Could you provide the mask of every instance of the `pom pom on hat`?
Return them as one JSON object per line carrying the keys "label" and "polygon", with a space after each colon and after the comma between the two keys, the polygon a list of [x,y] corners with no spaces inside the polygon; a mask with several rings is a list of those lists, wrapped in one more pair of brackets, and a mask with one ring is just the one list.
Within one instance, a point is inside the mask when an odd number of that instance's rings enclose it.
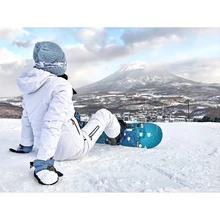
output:
{"label": "pom pom on hat", "polygon": [[65,74],[67,66],[66,58],[65,55],[60,46],[55,43],[47,41],[42,41],[44,42],[37,42],[35,45],[33,53],[33,58],[35,62],[35,67],[49,72],[58,76]]}

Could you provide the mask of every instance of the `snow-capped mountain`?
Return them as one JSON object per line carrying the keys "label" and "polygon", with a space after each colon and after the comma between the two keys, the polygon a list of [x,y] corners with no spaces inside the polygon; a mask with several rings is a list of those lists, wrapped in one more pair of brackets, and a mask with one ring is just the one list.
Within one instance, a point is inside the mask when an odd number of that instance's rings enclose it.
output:
{"label": "snow-capped mountain", "polygon": [[116,91],[126,91],[140,89],[151,88],[171,87],[171,86],[175,87],[180,86],[194,86],[203,85],[203,84],[182,78],[173,74],[169,73],[169,70],[161,66],[161,67],[154,68],[154,66],[143,63],[132,63],[121,68],[117,71],[109,76],[97,82],[83,87],[78,89],[79,93],[97,92],[97,91],[101,92]]}
{"label": "snow-capped mountain", "polygon": [[150,109],[157,109],[158,114],[165,114],[172,115],[177,113],[186,115],[188,99],[190,100],[191,116],[198,115],[212,115],[219,116],[220,112],[220,84],[209,84],[192,81],[175,75],[174,70],[162,65],[159,67],[146,63],[136,62],[124,66],[114,73],[103,79],[95,83],[77,89],[78,95],[74,97],[77,101],[76,105],[85,105],[89,108],[78,109],[83,113],[90,112],[94,112],[101,107],[105,107],[111,109],[111,111],[115,112],[136,111],[141,109],[142,113],[146,113]]}

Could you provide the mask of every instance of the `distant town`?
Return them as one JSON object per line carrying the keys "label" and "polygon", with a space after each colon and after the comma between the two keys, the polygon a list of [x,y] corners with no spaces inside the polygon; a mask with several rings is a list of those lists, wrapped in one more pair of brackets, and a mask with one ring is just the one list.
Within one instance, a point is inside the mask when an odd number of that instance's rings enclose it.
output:
{"label": "distant town", "polygon": [[96,112],[99,108],[107,108],[118,117],[120,117],[125,121],[154,122],[174,122],[201,121],[206,115],[208,111],[213,115],[209,118],[212,118],[212,121],[217,121],[220,116],[220,104],[213,106],[210,101],[204,102],[199,102],[188,97],[184,96],[174,95],[160,96],[156,96],[146,92],[138,93],[123,94],[119,92],[110,92],[106,94],[98,94],[82,95],[77,97],[74,102],[74,106],[77,112],[81,113],[81,120],[88,121],[92,114]]}
{"label": "distant town", "polygon": [[[99,92],[86,95],[73,95],[73,104],[76,110],[81,116],[81,121],[88,121],[92,114],[101,108],[105,108],[109,110],[118,117],[120,117],[125,121],[152,122],[194,122],[205,121],[220,122],[220,102],[218,99],[214,100],[205,100],[199,101],[186,96],[178,95],[156,95],[149,91],[142,92],[131,92],[127,93],[117,92],[99,93]],[[23,97],[4,98],[0,99],[0,118],[21,118],[22,110],[21,104],[22,98]]]}

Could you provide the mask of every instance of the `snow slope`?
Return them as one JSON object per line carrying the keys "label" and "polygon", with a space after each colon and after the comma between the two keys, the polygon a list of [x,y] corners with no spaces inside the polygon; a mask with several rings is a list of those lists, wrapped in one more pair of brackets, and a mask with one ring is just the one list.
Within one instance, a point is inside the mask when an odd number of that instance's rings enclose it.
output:
{"label": "snow slope", "polygon": [[33,169],[30,169],[29,162],[35,159],[36,152],[34,151],[28,154],[14,154],[7,149],[18,145],[20,137],[21,123],[19,119],[0,119],[0,192],[131,192],[220,192],[220,123],[158,123],[161,127],[163,131],[163,140],[155,149],[142,149],[119,146],[113,146],[96,144],[87,156],[79,160],[62,162],[55,162],[55,167],[64,174],[58,183],[52,186],[40,186],[33,176]]}

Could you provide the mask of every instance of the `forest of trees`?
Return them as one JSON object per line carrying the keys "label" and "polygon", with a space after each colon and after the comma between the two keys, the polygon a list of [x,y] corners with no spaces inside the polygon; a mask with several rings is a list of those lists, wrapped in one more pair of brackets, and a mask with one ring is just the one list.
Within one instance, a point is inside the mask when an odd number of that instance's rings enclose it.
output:
{"label": "forest of trees", "polygon": [[205,116],[201,119],[195,119],[192,121],[197,122],[220,122],[220,117]]}

